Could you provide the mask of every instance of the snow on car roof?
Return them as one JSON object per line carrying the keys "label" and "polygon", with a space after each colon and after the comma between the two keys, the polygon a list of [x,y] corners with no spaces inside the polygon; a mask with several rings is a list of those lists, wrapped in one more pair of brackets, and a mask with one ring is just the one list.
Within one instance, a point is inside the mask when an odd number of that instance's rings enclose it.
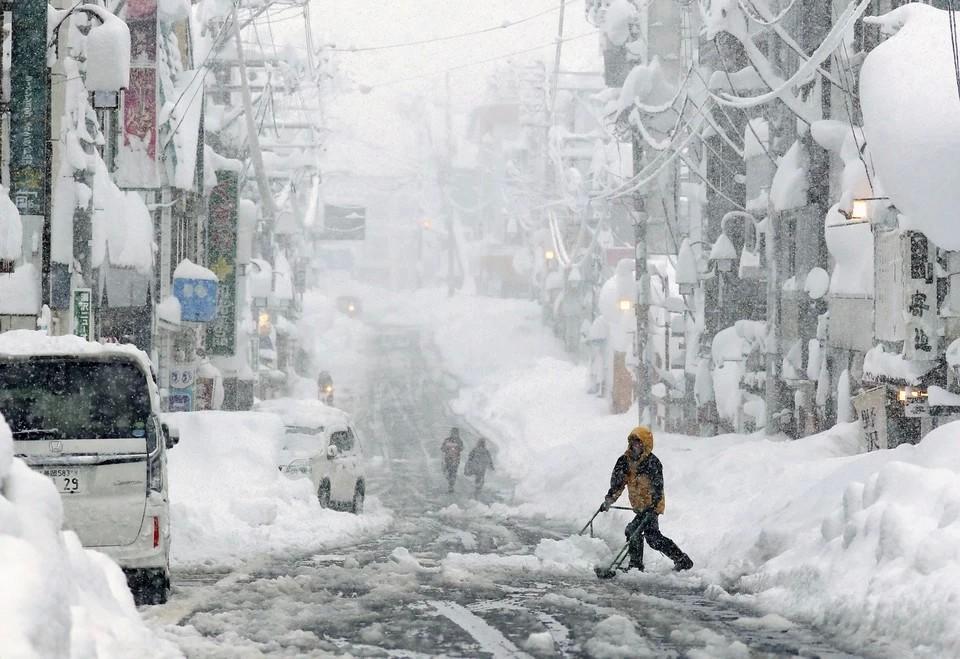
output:
{"label": "snow on car roof", "polygon": [[317,427],[339,424],[344,425],[349,422],[349,415],[342,410],[325,404],[318,400],[304,399],[279,398],[259,401],[254,408],[258,411],[274,413],[281,417],[286,426]]}
{"label": "snow on car roof", "polygon": [[74,335],[50,336],[40,331],[28,330],[14,330],[0,333],[0,356],[27,356],[34,355],[57,356],[79,355],[86,356],[104,355],[108,356],[123,355],[133,357],[147,372],[151,372],[151,363],[147,354],[135,346],[129,344],[97,343]]}

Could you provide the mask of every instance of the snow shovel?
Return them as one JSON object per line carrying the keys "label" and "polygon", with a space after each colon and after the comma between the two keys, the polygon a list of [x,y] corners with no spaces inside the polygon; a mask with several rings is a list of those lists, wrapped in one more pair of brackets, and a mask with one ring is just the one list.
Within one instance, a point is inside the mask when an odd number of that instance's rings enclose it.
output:
{"label": "snow shovel", "polygon": [[625,544],[616,555],[609,566],[594,566],[596,576],[601,579],[610,579],[616,576],[617,570],[619,570],[623,562],[628,556],[630,544],[635,538],[644,529],[644,525],[640,524],[633,532]]}
{"label": "snow shovel", "polygon": [[[602,507],[597,510],[583,528],[578,532],[577,536],[582,536],[586,530],[590,529],[590,537],[594,537],[593,530],[593,523],[596,517],[599,513],[603,511]],[[610,509],[627,510],[632,511],[633,509],[628,507],[620,506],[611,506]]]}

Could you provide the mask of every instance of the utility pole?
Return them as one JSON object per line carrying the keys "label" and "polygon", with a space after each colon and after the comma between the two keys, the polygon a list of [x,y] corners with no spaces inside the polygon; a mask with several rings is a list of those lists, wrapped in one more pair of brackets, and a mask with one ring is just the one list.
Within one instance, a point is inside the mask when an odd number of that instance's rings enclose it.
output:
{"label": "utility pole", "polygon": [[453,296],[455,287],[454,283],[455,271],[455,259],[456,239],[454,233],[453,211],[449,199],[449,188],[451,181],[451,177],[453,150],[452,141],[452,120],[450,78],[449,70],[445,75],[445,92],[446,96],[445,113],[446,135],[446,162],[441,165],[442,176],[441,193],[445,212],[448,244],[448,296]]}
{"label": "utility pole", "polygon": [[259,136],[256,124],[246,67],[238,11],[235,5],[232,14],[241,90],[250,154],[257,181],[258,188],[261,198],[261,208],[268,225],[273,225],[276,217],[276,211],[272,194],[266,175],[259,142]]}
{"label": "utility pole", "polygon": [[[652,416],[649,412],[650,396],[649,376],[646,361],[646,354],[649,308],[649,277],[647,271],[647,217],[643,195],[638,189],[633,194],[634,209],[635,271],[636,298],[635,302],[636,326],[635,348],[636,354],[636,394],[639,424],[643,425],[647,415],[646,423],[652,423]],[[640,136],[632,130],[633,175],[639,174],[642,168],[643,149]]]}

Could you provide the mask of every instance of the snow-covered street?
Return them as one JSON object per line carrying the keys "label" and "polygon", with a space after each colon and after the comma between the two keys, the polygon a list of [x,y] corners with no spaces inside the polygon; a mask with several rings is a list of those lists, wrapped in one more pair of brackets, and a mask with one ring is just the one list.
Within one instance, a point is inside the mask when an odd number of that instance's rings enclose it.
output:
{"label": "snow-covered street", "polygon": [[[598,539],[578,538],[571,524],[518,512],[511,480],[495,475],[477,502],[472,495],[473,485],[460,476],[455,495],[448,495],[439,464],[439,441],[456,420],[446,406],[456,390],[440,370],[428,338],[415,329],[380,327],[369,335],[367,389],[356,412],[374,467],[369,477],[371,494],[394,514],[390,527],[366,540],[345,546],[322,542],[306,552],[269,551],[233,569],[191,567],[174,571],[174,594],[169,604],[143,609],[144,617],[158,635],[177,644],[188,657],[287,656],[512,656],[585,655],[602,657],[651,656],[732,657],[764,655],[844,656],[819,634],[775,615],[763,615],[720,599],[718,590],[704,586],[699,578],[670,574],[663,558],[650,556],[649,574],[627,573],[610,582],[595,579],[591,566],[610,560],[609,545]],[[465,431],[468,446],[475,434]],[[401,354],[390,347],[406,345]]]}

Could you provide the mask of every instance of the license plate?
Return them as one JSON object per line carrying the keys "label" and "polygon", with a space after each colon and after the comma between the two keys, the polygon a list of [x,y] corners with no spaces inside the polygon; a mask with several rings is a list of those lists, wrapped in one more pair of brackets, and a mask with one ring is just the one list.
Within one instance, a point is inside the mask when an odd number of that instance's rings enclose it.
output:
{"label": "license plate", "polygon": [[78,468],[46,468],[42,472],[53,481],[58,490],[62,494],[80,494],[83,490],[83,482]]}

